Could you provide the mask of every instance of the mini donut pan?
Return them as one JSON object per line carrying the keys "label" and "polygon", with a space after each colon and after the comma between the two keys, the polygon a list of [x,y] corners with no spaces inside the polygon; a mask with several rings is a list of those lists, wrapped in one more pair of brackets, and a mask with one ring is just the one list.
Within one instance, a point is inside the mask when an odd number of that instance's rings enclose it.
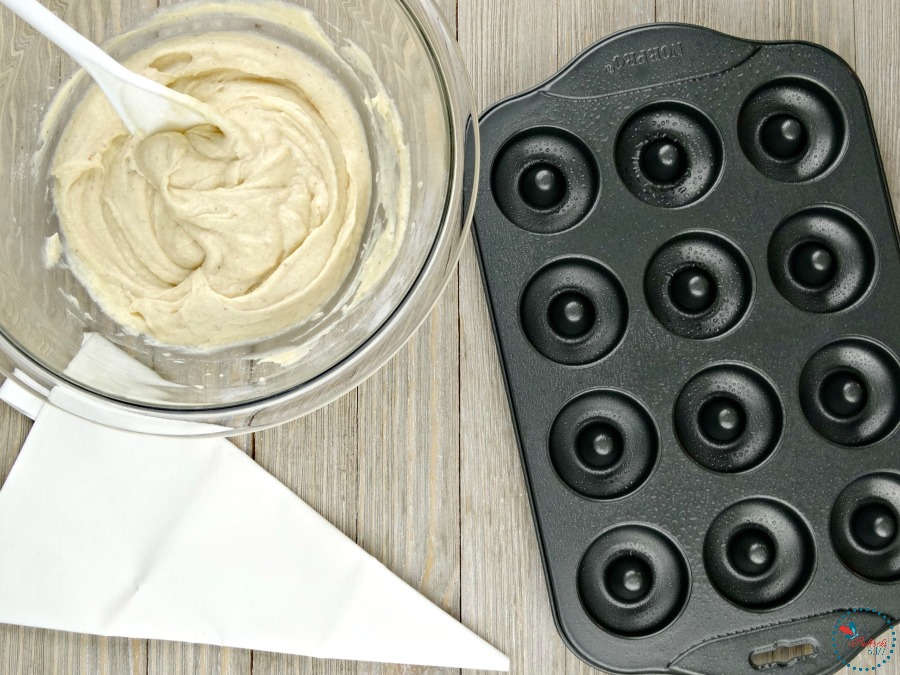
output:
{"label": "mini donut pan", "polygon": [[896,227],[864,91],[851,69],[829,50],[807,43],[753,43],[692,26],[660,24],[622,32],[595,45],[550,81],[492,107],[482,118],[482,172],[478,186],[475,234],[557,625],[568,646],[586,662],[613,673],[743,674],[772,667],[789,675],[813,675],[842,669],[862,647],[842,630],[849,615],[859,635],[886,640],[873,672],[895,657],[894,617],[900,616],[900,300],[900,263]]}

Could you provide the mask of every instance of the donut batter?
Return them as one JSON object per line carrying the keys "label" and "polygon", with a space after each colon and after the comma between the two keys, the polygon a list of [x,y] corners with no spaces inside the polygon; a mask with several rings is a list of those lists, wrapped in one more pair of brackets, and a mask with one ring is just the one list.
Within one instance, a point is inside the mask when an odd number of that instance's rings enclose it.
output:
{"label": "donut batter", "polygon": [[[251,33],[218,32],[174,38],[137,54],[125,65],[203,102],[216,116],[217,126],[201,126],[183,133],[163,133],[144,138],[131,137],[99,89],[93,86],[67,124],[54,158],[54,195],[69,266],[104,311],[125,328],[166,344],[207,348],[278,334],[312,315],[339,291],[358,256],[372,198],[372,166],[364,125],[350,93],[319,61],[279,42]],[[366,262],[378,270],[388,267],[389,260]],[[383,247],[385,256],[394,255],[395,247]]]}

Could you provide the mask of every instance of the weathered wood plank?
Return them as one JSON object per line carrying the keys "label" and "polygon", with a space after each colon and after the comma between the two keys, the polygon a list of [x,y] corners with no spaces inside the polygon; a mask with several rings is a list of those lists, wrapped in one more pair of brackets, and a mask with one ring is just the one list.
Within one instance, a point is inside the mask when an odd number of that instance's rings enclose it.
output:
{"label": "weathered wood plank", "polygon": [[[460,265],[460,407],[460,442],[463,621],[511,657],[513,673],[565,673],[566,651],[547,629],[552,626],[526,494],[473,246],[468,244]],[[474,84],[480,110],[497,100],[532,86],[556,71],[557,63],[557,3],[528,0],[487,2],[480,0],[459,0],[460,44]]]}
{"label": "weathered wood plank", "polygon": [[249,675],[251,671],[251,656],[249,650],[230,649],[211,646],[153,640],[148,643],[148,656],[147,675]]}
{"label": "weathered wood plank", "polygon": [[896,56],[900,51],[900,4],[891,0],[856,0],[855,24],[856,28],[856,70],[867,92],[895,210],[900,206],[900,62]]}
{"label": "weathered wood plank", "polygon": [[[468,247],[460,268],[461,380],[461,472],[463,545],[463,620],[512,656],[512,673],[594,673],[565,648],[554,627],[529,506],[481,283],[472,247]],[[540,82],[593,42],[616,30],[653,20],[653,0],[641,2],[581,0],[497,2],[460,0],[460,39],[481,107]]]}
{"label": "weathered wood plank", "polygon": [[70,673],[88,673],[100,675],[142,675],[146,673],[147,653],[145,640],[132,640],[81,635],[73,633],[26,628],[3,625],[0,629],[0,669],[10,675],[66,675]]}
{"label": "weathered wood plank", "polygon": [[[357,422],[358,418],[357,395],[355,390],[334,403],[298,421],[256,434],[254,455],[257,462],[291,489],[340,530],[352,538],[356,538],[357,498],[357,451],[358,443]],[[325,661],[259,652],[254,652],[252,658],[252,672],[256,675],[287,675],[291,673],[326,673],[330,675],[347,675],[357,672],[356,664],[349,662]]]}
{"label": "weathered wood plank", "polygon": [[579,0],[572,2],[560,0],[558,15],[558,48],[557,65],[561,68],[579,53],[595,42],[604,37],[632,26],[649,23],[654,20],[655,5],[653,0],[638,0],[631,2],[620,0]]}
{"label": "weathered wood plank", "polygon": [[852,3],[842,0],[793,0],[774,2],[767,0],[657,0],[656,20],[684,22],[702,25],[734,35],[759,40],[783,40],[788,39],[807,40],[826,45],[853,65],[856,52],[856,42]]}
{"label": "weathered wood plank", "polygon": [[[445,610],[458,617],[460,612],[459,534],[459,410],[458,307],[455,277],[431,316],[401,354],[359,389],[360,422],[358,542],[399,576]],[[447,673],[459,671],[376,665],[367,666],[365,673]]]}
{"label": "weathered wood plank", "polygon": [[[900,85],[900,65],[896,56],[900,48],[900,4],[891,0],[855,0],[856,57],[855,62],[857,72],[867,92],[890,190],[896,215],[900,203]],[[900,660],[896,656],[884,666],[877,669],[885,675],[900,675]],[[875,668],[876,660],[874,656],[861,655],[852,665],[858,668]]]}
{"label": "weathered wood plank", "polygon": [[[410,342],[386,367],[359,388],[359,466],[357,542],[395,573],[449,613],[460,616],[459,555],[459,403],[458,285],[455,276],[430,316]],[[359,671],[368,674],[446,674],[459,671],[446,669],[370,664],[360,664]],[[456,28],[456,0],[437,2],[451,30]]]}

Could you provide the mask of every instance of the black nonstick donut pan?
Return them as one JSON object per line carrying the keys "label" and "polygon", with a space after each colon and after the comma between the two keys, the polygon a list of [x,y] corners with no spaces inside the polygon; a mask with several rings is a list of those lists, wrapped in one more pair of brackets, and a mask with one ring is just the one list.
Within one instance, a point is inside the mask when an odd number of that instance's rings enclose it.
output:
{"label": "black nonstick donut pan", "polygon": [[482,159],[475,224],[477,244],[557,625],[569,647],[588,663],[613,673],[744,674],[772,668],[790,675],[811,675],[843,669],[860,650],[871,650],[877,671],[899,656],[893,622],[900,614],[900,301],[900,259],[896,227],[865,95],[856,76],[840,58],[816,44],[748,42],[694,26],[661,24],[620,32],[592,47],[550,81],[492,107],[482,118]]}

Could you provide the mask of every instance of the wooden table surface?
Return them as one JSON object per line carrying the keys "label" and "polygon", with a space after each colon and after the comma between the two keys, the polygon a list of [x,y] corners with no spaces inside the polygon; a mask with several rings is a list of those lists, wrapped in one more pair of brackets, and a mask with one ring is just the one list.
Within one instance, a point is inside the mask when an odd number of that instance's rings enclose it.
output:
{"label": "wooden table surface", "polygon": [[[474,253],[468,244],[457,274],[425,325],[389,365],[357,390],[301,421],[236,441],[258,462],[407,582],[511,656],[513,674],[546,675],[594,672],[565,649],[554,628],[514,437]],[[458,36],[475,87],[479,108],[544,80],[591,43],[614,31],[655,20],[697,23],[739,36],[764,40],[801,39],[823,43],[854,65],[868,92],[895,204],[900,204],[900,2],[880,0],[438,0]],[[236,675],[442,673],[456,671],[312,659],[241,650],[143,640],[105,638],[2,625],[0,629],[0,673],[208,675]],[[7,476],[30,426],[28,421],[5,406],[0,411],[0,478]],[[900,675],[896,660],[880,673]]]}

